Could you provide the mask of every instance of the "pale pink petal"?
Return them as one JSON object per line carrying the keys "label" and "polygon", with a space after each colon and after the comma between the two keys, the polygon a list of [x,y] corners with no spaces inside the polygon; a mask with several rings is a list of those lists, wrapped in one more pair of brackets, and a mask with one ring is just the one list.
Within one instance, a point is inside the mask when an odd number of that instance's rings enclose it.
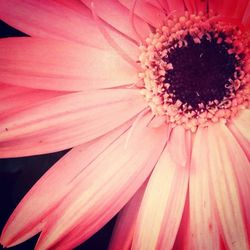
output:
{"label": "pale pink petal", "polygon": [[[85,41],[84,43],[93,47],[96,43],[97,37],[100,39],[98,41],[99,43],[97,47],[104,48],[110,48],[110,42],[105,39],[102,33],[102,39],[100,36],[100,30],[97,24],[94,20],[92,11],[81,2],[82,1],[76,0],[71,1],[65,0],[55,0],[58,2],[78,12],[82,17],[83,13],[85,18],[89,18],[88,21],[90,22],[91,26],[92,29],[95,30],[96,34],[92,31],[93,38],[89,42]],[[137,60],[138,56],[138,48],[136,42],[134,41],[130,38],[120,32],[119,32],[113,27],[109,25],[105,22],[101,20],[100,21],[100,22],[102,26],[112,39],[122,47],[125,51],[132,59]],[[84,35],[84,38],[89,37],[89,34],[88,36]]]}
{"label": "pale pink petal", "polygon": [[249,143],[250,141],[249,125],[250,123],[250,110],[248,109],[244,110],[241,111],[238,116],[233,119],[232,122],[240,132],[245,138]]}
{"label": "pale pink petal", "polygon": [[[9,140],[28,135],[34,132],[39,132],[53,127],[60,128],[60,126],[66,126],[67,123],[78,124],[80,119],[83,118],[86,123],[87,116],[86,115],[87,112],[91,113],[92,118],[98,115],[100,122],[103,126],[105,121],[101,121],[101,117],[100,114],[97,115],[97,109],[102,109],[109,105],[114,105],[113,110],[121,103],[125,102],[129,106],[129,100],[133,102],[133,98],[143,100],[137,90],[133,89],[112,89],[110,90],[103,90],[84,92],[79,92],[67,94],[47,100],[39,104],[30,104],[29,107],[21,112],[7,116],[1,122],[0,128],[1,134],[1,141]],[[134,112],[135,115],[138,112]]]}
{"label": "pale pink petal", "polygon": [[[96,0],[80,0],[90,9],[92,9],[93,5],[97,15],[109,24],[119,31],[136,41],[140,41],[140,36],[139,38],[134,30],[129,17],[129,10],[116,0],[104,0],[100,1]],[[148,26],[143,20],[136,16],[134,18],[135,25],[141,37],[146,38],[150,32],[150,30]]]}
{"label": "pale pink petal", "polygon": [[245,152],[249,160],[250,158],[250,135],[249,130],[250,114],[250,110],[248,109],[246,110],[242,110],[239,115],[232,120],[232,124],[230,126],[231,131],[233,132],[236,138],[241,146]]}
{"label": "pale pink petal", "polygon": [[181,219],[188,187],[189,166],[190,148],[190,137],[188,131],[187,134],[182,127],[175,127],[171,134],[170,139],[159,160],[149,180],[143,199],[138,216],[132,245],[132,249],[172,249]]}
{"label": "pale pink petal", "polygon": [[185,203],[184,207],[180,224],[176,238],[174,243],[173,250],[179,250],[181,249],[186,250],[190,250],[190,236],[189,238],[190,232],[190,225],[189,206],[189,192],[187,192],[186,200]]}
{"label": "pale pink petal", "polygon": [[129,123],[128,123],[100,138],[85,144],[76,147],[69,152],[45,173],[32,188],[19,204],[18,206],[9,219],[2,233],[1,242],[3,245],[8,246],[19,243],[27,239],[42,230],[41,222],[67,193],[71,190],[74,185],[74,181],[81,172],[100,154],[129,127]]}
{"label": "pale pink petal", "polygon": [[144,193],[147,185],[147,181],[146,181],[133,197],[125,206],[119,213],[115,226],[113,230],[111,241],[109,245],[109,250],[125,250],[130,249],[134,233],[135,224],[138,213]]}
{"label": "pale pink petal", "polygon": [[[236,124],[233,122],[232,122],[228,124],[228,126],[230,130],[245,153],[249,161],[250,161],[250,139],[244,136],[240,130],[239,130],[237,126],[237,121]],[[237,120],[240,118],[236,118]]]}
{"label": "pale pink petal", "polygon": [[[211,183],[211,187],[213,191],[214,200],[218,218],[221,228],[222,235],[224,239],[226,247],[229,249],[249,249],[249,246],[243,207],[239,191],[239,185],[233,169],[237,167],[232,161],[232,157],[235,157],[235,162],[241,162],[240,158],[242,155],[232,155],[232,151],[230,152],[231,144],[233,144],[233,137],[228,137],[230,133],[225,133],[226,127],[222,124],[218,124],[208,127],[208,140],[209,160],[209,164]],[[244,166],[249,168],[249,162],[248,166]]]}
{"label": "pale pink petal", "polygon": [[[92,12],[84,5],[80,1],[76,0],[66,1],[68,0],[51,0],[39,1],[31,0],[27,1],[15,0],[8,1],[0,0],[0,17],[9,24],[35,37],[50,38],[66,40],[82,43],[98,48],[103,48],[110,49],[110,44],[100,32],[95,21],[94,21]],[[132,40],[116,30],[106,23],[101,20],[101,25],[106,31],[124,50],[128,55],[134,59],[137,55],[137,48]]]}
{"label": "pale pink petal", "polygon": [[207,141],[207,129],[201,128],[196,133],[192,151],[191,166],[190,170],[189,191],[189,219],[190,223],[189,234],[189,245],[190,249],[200,249],[204,250],[219,249],[220,243],[218,227],[217,222],[215,216],[213,200],[211,198],[211,183],[209,176],[209,154],[207,144],[204,142]]}
{"label": "pale pink petal", "polygon": [[12,84],[26,87],[43,89],[71,91],[111,87],[134,83],[137,79],[137,72],[135,68],[127,62],[122,59],[114,50],[102,50],[69,42],[49,39],[31,38],[7,38],[0,41],[0,81],[4,83]]}
{"label": "pale pink petal", "polygon": [[145,103],[139,92],[132,89],[113,89],[111,90],[103,90],[85,93],[83,92],[74,93],[52,98],[36,105],[32,105],[28,108],[22,111],[10,115],[3,118],[0,125],[0,129],[1,133],[0,137],[1,157],[5,157],[46,153],[61,150],[75,146],[98,137],[102,135],[129,120],[145,108]]}
{"label": "pale pink petal", "polygon": [[71,1],[64,1],[42,0],[44,1],[28,0],[24,1],[20,0],[0,0],[0,15],[1,19],[18,29],[32,36],[47,38],[54,38],[67,40],[82,43],[100,48],[106,48],[109,46],[98,30],[92,18],[91,13],[85,6],[78,1],[75,0]]}
{"label": "pale pink petal", "polygon": [[[101,20],[99,20],[100,23],[102,27],[108,34],[125,52],[126,53],[133,59],[137,60],[138,56],[138,48],[137,43],[130,38],[118,31],[114,28],[105,22]],[[100,29],[97,24],[94,20],[92,10],[85,6],[81,1],[77,0],[70,1],[66,0],[54,0],[78,12],[81,16],[84,15],[84,17],[91,19],[91,25],[92,29],[94,29],[98,30],[97,35],[98,33],[98,39],[100,35]],[[110,43],[102,34],[103,40],[103,42],[100,38],[100,41],[96,41],[96,38],[92,39],[93,40],[97,43],[96,47],[101,48],[110,48]],[[89,36],[84,35],[84,38]],[[93,46],[93,44],[90,45]]]}
{"label": "pale pink petal", "polygon": [[236,140],[229,131],[226,127],[222,127],[221,130],[222,130],[221,134],[224,134],[225,141],[225,145],[227,145],[227,147],[229,159],[234,167],[234,171],[238,181],[238,186],[240,191],[240,195],[242,203],[242,211],[243,209],[245,215],[246,223],[248,234],[249,240],[250,238],[250,201],[249,197],[250,183],[250,165],[249,161],[243,151],[241,147],[242,146],[238,144]]}
{"label": "pale pink petal", "polygon": [[161,128],[155,129],[147,128],[147,124],[152,117],[150,116],[140,120],[128,145],[126,145],[126,140],[127,134],[123,135],[116,141],[102,154],[83,171],[78,176],[74,188],[64,199],[48,218],[37,245],[37,249],[71,249],[89,237],[105,224],[109,220],[125,205],[146,179],[152,170],[162,151],[165,144],[166,128],[165,124]]}
{"label": "pale pink petal", "polygon": [[[164,12],[159,10],[159,9],[146,2],[144,1],[146,0],[137,0],[136,3],[134,11],[135,14],[144,20],[151,25],[155,27],[158,27],[163,24],[163,21],[165,18],[166,17]],[[132,10],[134,0],[119,0],[122,4],[130,10]]]}

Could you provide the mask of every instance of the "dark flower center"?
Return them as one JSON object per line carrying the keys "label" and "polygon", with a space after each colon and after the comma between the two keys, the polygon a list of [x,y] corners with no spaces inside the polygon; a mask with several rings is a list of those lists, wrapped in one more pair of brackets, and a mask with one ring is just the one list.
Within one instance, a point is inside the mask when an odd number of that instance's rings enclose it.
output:
{"label": "dark flower center", "polygon": [[205,14],[201,13],[197,15],[186,12],[183,16],[173,15],[168,16],[162,25],[147,37],[144,44],[140,46],[140,52],[139,61],[141,65],[141,71],[138,76],[142,81],[142,85],[140,91],[144,97],[157,122],[164,122],[173,127],[181,125],[187,130],[196,131],[198,127],[206,127],[218,122],[227,123],[230,119],[238,114],[241,110],[249,107],[249,84],[250,80],[249,65],[249,45],[250,43],[248,34],[241,30],[241,27],[225,22],[211,11]]}
{"label": "dark flower center", "polygon": [[238,62],[233,53],[231,54],[227,52],[232,48],[232,45],[224,41],[225,35],[221,33],[220,36],[223,39],[221,43],[217,42],[218,36],[216,39],[212,33],[210,33],[211,38],[209,39],[205,35],[200,39],[200,43],[195,43],[192,36],[188,35],[184,38],[187,42],[187,46],[172,48],[168,54],[164,59],[167,63],[172,63],[173,69],[167,71],[166,73],[164,82],[170,84],[169,88],[167,90],[168,94],[173,94],[173,100],[175,101],[179,100],[184,104],[192,106],[192,108],[197,109],[199,104],[207,105],[208,103],[216,100],[221,101],[225,97],[229,96],[232,90],[230,86],[235,78],[236,69]]}

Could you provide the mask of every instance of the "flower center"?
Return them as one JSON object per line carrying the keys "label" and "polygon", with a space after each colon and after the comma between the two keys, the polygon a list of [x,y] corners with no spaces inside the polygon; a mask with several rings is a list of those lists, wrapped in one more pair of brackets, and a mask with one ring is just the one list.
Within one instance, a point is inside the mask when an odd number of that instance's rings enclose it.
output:
{"label": "flower center", "polygon": [[141,91],[153,113],[158,117],[160,116],[173,127],[177,125],[181,125],[188,129],[195,131],[198,126],[207,126],[211,123],[221,121],[226,122],[236,115],[240,109],[248,107],[249,103],[249,70],[246,65],[249,65],[249,39],[245,33],[237,26],[224,22],[212,13],[206,14],[200,13],[197,15],[187,13],[183,16],[171,16],[167,18],[164,24],[147,38],[145,45],[141,46],[141,54],[139,59],[142,69],[139,76],[142,79],[143,87]]}
{"label": "flower center", "polygon": [[233,47],[224,41],[220,44],[217,43],[217,39],[210,32],[211,41],[207,40],[207,36],[203,36],[200,43],[196,44],[191,36],[188,34],[185,38],[188,46],[179,48],[179,47],[172,49],[164,59],[168,63],[172,64],[173,68],[166,73],[164,82],[170,85],[167,91],[170,95],[172,92],[174,101],[180,100],[183,103],[185,103],[195,109],[199,109],[199,104],[208,105],[208,103],[217,100],[222,101],[224,97],[229,97],[232,91],[232,81],[235,80],[234,73],[235,73],[238,62],[235,57],[235,54],[228,54],[228,49]]}

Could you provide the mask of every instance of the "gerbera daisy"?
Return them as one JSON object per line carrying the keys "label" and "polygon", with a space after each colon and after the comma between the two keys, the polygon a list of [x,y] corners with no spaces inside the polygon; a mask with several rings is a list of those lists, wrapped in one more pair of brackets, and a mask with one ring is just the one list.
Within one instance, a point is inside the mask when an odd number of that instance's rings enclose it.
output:
{"label": "gerbera daisy", "polygon": [[194,0],[49,0],[40,1],[0,0],[0,18],[10,25],[26,33],[31,37],[0,39],[1,120],[0,129],[0,154],[3,158],[43,154],[73,148],[47,171],[25,196],[11,216],[2,232],[1,244],[6,247],[14,246],[40,232],[36,249],[72,249],[91,236],[120,211],[110,244],[110,249],[241,249],[249,249],[250,240],[250,170],[249,166],[250,146],[249,119],[250,53],[249,49],[250,4],[248,0],[234,1]]}

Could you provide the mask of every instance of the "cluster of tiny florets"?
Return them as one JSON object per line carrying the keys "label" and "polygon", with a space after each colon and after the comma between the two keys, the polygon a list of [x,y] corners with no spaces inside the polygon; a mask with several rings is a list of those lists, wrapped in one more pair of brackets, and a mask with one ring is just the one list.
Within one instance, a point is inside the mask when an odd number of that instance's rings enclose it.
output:
{"label": "cluster of tiny florets", "polygon": [[[140,48],[141,53],[139,59],[141,70],[139,77],[142,81],[143,85],[141,92],[148,104],[152,112],[156,116],[161,116],[165,122],[169,123],[173,127],[180,125],[194,132],[198,126],[207,126],[211,123],[220,121],[225,123],[237,114],[239,110],[243,109],[249,106],[250,83],[250,54],[249,50],[250,42],[246,33],[238,26],[225,21],[211,12],[207,14],[200,12],[198,15],[186,13],[182,16],[171,15],[167,17],[163,25],[154,32],[149,35],[145,42]],[[233,54],[239,63],[235,69],[234,78],[228,79],[231,84],[228,86],[230,94],[224,97],[222,101],[214,100],[206,104],[200,103],[198,108],[194,108],[188,104],[176,99],[173,92],[169,91],[170,85],[166,80],[166,76],[170,70],[173,70],[173,65],[166,59],[173,49],[180,48],[189,46],[186,40],[187,36],[192,37],[194,43],[199,44],[204,37],[209,41],[211,40],[211,33],[218,44],[224,42],[229,45],[228,54]]]}

